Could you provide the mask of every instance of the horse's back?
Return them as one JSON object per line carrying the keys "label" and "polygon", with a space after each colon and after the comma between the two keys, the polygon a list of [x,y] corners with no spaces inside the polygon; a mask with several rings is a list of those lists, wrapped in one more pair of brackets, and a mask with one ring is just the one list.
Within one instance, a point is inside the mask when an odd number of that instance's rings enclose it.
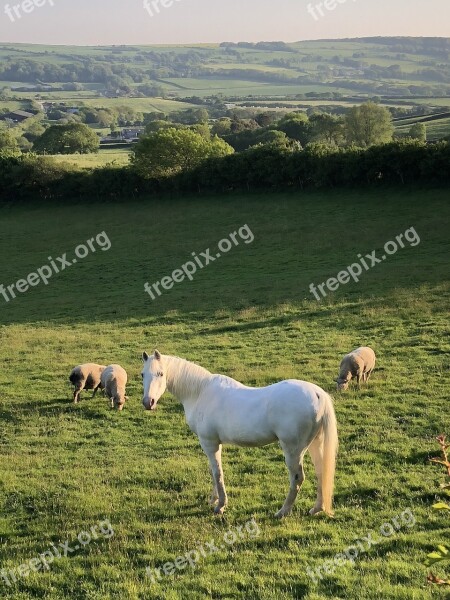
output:
{"label": "horse's back", "polygon": [[287,380],[260,388],[252,388],[238,384],[228,378],[214,377],[202,395],[202,400],[198,406],[196,429],[198,434],[215,434],[224,443],[234,443],[240,445],[265,445],[275,441],[281,437],[281,432],[291,432],[292,437],[298,435],[301,429],[313,429],[318,420],[318,416],[321,411],[323,390],[314,384],[298,380]]}

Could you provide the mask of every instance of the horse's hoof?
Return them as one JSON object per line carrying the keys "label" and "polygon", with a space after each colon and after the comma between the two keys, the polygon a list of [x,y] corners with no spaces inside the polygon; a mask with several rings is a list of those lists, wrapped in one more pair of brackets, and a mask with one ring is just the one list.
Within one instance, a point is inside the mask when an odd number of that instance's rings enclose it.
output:
{"label": "horse's hoof", "polygon": [[219,516],[224,514],[225,507],[221,507],[217,506],[214,509],[214,514]]}
{"label": "horse's hoof", "polygon": [[285,517],[290,513],[288,512],[287,512],[282,509],[275,514],[275,518],[281,519]]}
{"label": "horse's hoof", "polygon": [[309,512],[309,515],[313,516],[314,515],[319,514],[323,512],[323,509],[321,508],[317,508],[313,507]]}

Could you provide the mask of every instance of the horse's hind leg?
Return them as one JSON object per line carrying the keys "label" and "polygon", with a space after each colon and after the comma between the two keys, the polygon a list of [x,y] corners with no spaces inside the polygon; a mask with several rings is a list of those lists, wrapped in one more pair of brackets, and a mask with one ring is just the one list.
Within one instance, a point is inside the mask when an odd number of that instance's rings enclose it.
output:
{"label": "horse's hind leg", "polygon": [[323,461],[323,434],[319,433],[310,445],[308,449],[315,468],[317,483],[317,497],[315,505],[309,512],[310,515],[314,515],[323,511],[322,481]]}
{"label": "horse's hind leg", "polygon": [[218,496],[218,503],[214,510],[215,514],[223,514],[224,511],[227,504],[227,497],[224,482],[221,457],[222,446],[218,443],[207,440],[200,440],[201,446],[209,460],[210,468],[213,476],[213,480]]}
{"label": "horse's hind leg", "polygon": [[211,467],[209,464],[209,468],[211,475],[213,483],[213,487],[209,503],[212,507],[213,506],[217,503],[219,497],[218,494],[217,489]]}
{"label": "horse's hind leg", "polygon": [[285,443],[280,440],[280,444],[284,452],[286,465],[288,469],[290,478],[290,488],[287,496],[282,508],[275,515],[278,519],[288,515],[291,511],[299,490],[305,478],[303,466],[303,459],[306,448],[300,448],[297,441],[296,446]]}

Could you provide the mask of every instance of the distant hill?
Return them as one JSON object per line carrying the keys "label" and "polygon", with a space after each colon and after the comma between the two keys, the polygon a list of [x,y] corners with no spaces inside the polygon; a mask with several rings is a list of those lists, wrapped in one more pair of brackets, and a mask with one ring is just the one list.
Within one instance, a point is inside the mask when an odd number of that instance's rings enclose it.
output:
{"label": "distant hill", "polygon": [[450,96],[450,38],[375,37],[371,38],[309,41],[287,44],[283,42],[235,43],[225,42],[215,45],[165,46],[106,46],[94,47],[50,46],[19,44],[0,44],[0,86],[24,91],[49,92],[54,88],[65,91],[89,91],[98,94],[146,97],[151,96],[186,97],[220,94],[225,97],[284,96],[332,95],[336,98],[348,96],[375,96],[404,98]]}

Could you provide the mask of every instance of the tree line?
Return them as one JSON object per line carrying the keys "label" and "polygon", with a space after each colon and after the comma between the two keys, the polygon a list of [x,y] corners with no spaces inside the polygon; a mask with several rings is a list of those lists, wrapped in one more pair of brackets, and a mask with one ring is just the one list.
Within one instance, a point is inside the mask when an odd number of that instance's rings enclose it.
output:
{"label": "tree line", "polygon": [[[57,164],[52,158],[32,154],[14,155],[7,152],[0,153],[0,201],[7,204],[22,201],[51,200],[61,202],[87,199],[91,201],[124,200],[140,197],[160,197],[165,194],[198,194],[269,191],[300,191],[305,189],[377,186],[387,184],[403,185],[436,184],[449,186],[450,182],[450,145],[447,141],[431,145],[415,140],[404,140],[365,148],[355,147],[330,147],[313,143],[303,150],[285,148],[272,144],[255,147],[240,153],[230,153],[219,141],[199,146],[188,164],[169,173],[156,171],[153,177],[142,171],[138,160],[127,167],[120,168],[108,167],[86,170],[78,170],[68,165]],[[189,130],[179,130],[186,144]]]}

